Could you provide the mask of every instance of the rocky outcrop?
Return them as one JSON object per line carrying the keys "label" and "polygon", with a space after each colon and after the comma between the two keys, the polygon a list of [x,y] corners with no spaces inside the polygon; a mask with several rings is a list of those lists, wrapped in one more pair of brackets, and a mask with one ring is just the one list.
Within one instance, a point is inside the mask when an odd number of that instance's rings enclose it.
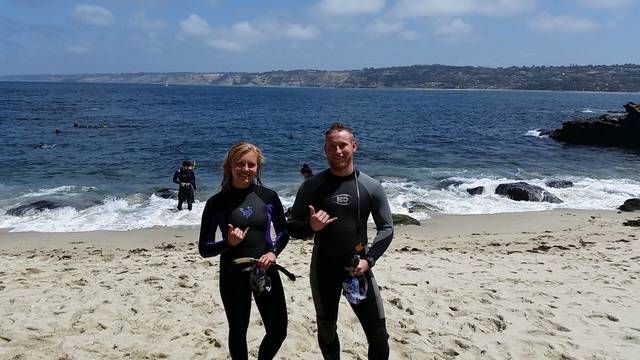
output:
{"label": "rocky outcrop", "polygon": [[154,195],[166,199],[177,199],[177,191],[173,189],[163,188],[154,192]]}
{"label": "rocky outcrop", "polygon": [[577,144],[640,148],[640,105],[630,102],[624,105],[626,111],[624,115],[620,117],[613,116],[608,114],[603,115],[597,118],[585,119],[564,122],[561,128],[553,131],[548,135],[553,139],[564,142]]}
{"label": "rocky outcrop", "polygon": [[471,195],[478,195],[483,194],[484,190],[484,188],[483,186],[480,186],[472,188],[467,188],[466,191]]}
{"label": "rocky outcrop", "polygon": [[18,206],[10,209],[6,212],[7,215],[16,216],[21,216],[25,214],[30,211],[41,212],[49,208],[49,210],[65,206],[65,205],[46,200],[42,200],[23,205]]}
{"label": "rocky outcrop", "polygon": [[463,184],[463,182],[458,180],[448,179],[442,179],[444,180],[440,180],[436,186],[437,189],[447,189],[451,187],[457,187]]}
{"label": "rocky outcrop", "polygon": [[551,203],[560,203],[564,202],[557,197],[538,186],[532,185],[525,182],[517,182],[515,183],[500,184],[496,189],[495,193],[499,195],[503,195],[513,200],[520,201],[550,202]]}
{"label": "rocky outcrop", "polygon": [[548,187],[555,188],[567,188],[572,187],[574,186],[573,182],[565,180],[550,180],[552,181],[548,181],[545,183]]}
{"label": "rocky outcrop", "polygon": [[636,211],[640,210],[640,198],[633,198],[625,201],[623,205],[617,208],[622,211],[627,211],[629,212]]}
{"label": "rocky outcrop", "polygon": [[51,210],[64,207],[69,207],[78,210],[83,210],[93,206],[103,204],[102,200],[94,196],[87,196],[80,198],[52,199],[44,199],[21,205],[7,210],[6,214],[13,216],[22,216],[30,212],[41,212],[47,210]]}
{"label": "rocky outcrop", "polygon": [[410,213],[422,212],[437,211],[442,211],[442,209],[434,205],[427,203],[419,201],[407,201],[402,204],[403,207],[407,208]]}
{"label": "rocky outcrop", "polygon": [[420,225],[419,221],[407,215],[401,214],[392,214],[392,217],[394,225]]}

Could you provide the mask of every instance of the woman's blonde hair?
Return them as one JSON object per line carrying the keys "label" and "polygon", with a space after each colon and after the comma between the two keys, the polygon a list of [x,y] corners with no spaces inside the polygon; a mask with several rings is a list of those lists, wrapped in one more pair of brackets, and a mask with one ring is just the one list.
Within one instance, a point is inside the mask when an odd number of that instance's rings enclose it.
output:
{"label": "woman's blonde hair", "polygon": [[256,175],[254,178],[254,183],[262,186],[261,178],[262,168],[265,159],[261,150],[254,144],[247,142],[239,142],[229,149],[227,153],[222,166],[223,176],[221,184],[221,188],[224,193],[231,188],[232,182],[232,168],[235,162],[239,161],[242,156],[249,152],[253,152],[256,154],[257,162],[257,170]]}

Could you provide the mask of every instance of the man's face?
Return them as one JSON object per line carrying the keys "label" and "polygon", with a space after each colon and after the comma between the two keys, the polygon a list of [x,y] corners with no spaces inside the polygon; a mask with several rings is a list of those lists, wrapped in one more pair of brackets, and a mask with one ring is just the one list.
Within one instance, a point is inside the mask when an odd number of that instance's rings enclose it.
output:
{"label": "man's face", "polygon": [[356,151],[357,147],[356,143],[349,132],[344,130],[334,131],[325,137],[325,144],[324,148],[326,157],[330,168],[335,171],[341,171],[346,169],[352,165],[353,153]]}

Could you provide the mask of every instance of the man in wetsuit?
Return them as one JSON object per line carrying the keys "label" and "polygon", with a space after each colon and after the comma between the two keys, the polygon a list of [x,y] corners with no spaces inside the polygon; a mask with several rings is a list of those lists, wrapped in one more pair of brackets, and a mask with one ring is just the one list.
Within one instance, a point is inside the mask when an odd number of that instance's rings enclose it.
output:
{"label": "man in wetsuit", "polygon": [[182,204],[186,199],[188,206],[188,210],[191,211],[194,200],[196,187],[195,176],[193,170],[192,165],[190,161],[183,161],[181,168],[174,173],[173,180],[174,183],[179,184],[178,199],[178,210],[182,210]]}
{"label": "man in wetsuit", "polygon": [[[319,345],[324,359],[340,359],[340,345],[336,330],[339,300],[343,281],[351,276],[363,277],[367,284],[366,298],[356,304],[350,303],[364,330],[369,345],[368,359],[389,359],[388,334],[386,330],[383,304],[379,289],[371,269],[390,244],[393,234],[393,223],[387,198],[380,183],[354,168],[353,155],[357,146],[352,130],[346,125],[335,123],[326,131],[324,150],[330,168],[305,181],[298,191],[292,210],[292,217],[288,224],[290,234],[299,239],[314,234],[314,246],[311,264],[311,286],[317,319]],[[367,221],[370,213],[373,217],[378,232],[369,247],[367,238]]]}

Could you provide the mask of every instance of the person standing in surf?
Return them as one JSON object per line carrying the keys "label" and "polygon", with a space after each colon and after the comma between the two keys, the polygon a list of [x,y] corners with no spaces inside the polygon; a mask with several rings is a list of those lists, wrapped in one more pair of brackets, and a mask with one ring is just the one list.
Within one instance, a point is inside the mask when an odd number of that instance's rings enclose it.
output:
{"label": "person standing in surf", "polygon": [[[304,181],[297,193],[288,224],[292,236],[300,239],[314,234],[314,245],[311,263],[310,282],[316,314],[319,345],[324,359],[340,359],[340,345],[336,329],[339,302],[341,289],[358,318],[368,340],[368,359],[389,359],[389,349],[383,304],[379,289],[371,269],[390,245],[393,235],[393,224],[388,200],[380,183],[354,167],[353,156],[358,147],[352,130],[343,124],[335,123],[325,133],[324,153],[330,168]],[[373,217],[378,232],[369,247],[367,236],[367,223],[370,213]]]}
{"label": "person standing in surf", "polygon": [[188,210],[191,211],[195,196],[196,184],[195,173],[194,175],[193,167],[190,161],[184,160],[182,164],[181,168],[174,173],[173,180],[174,183],[179,184],[178,197],[178,204],[177,209],[182,210],[183,201],[187,200]]}
{"label": "person standing in surf", "polygon": [[[266,331],[258,352],[258,359],[270,359],[274,358],[286,337],[288,320],[285,297],[276,262],[277,257],[285,247],[289,240],[283,208],[276,192],[263,186],[260,179],[264,158],[260,149],[251,143],[241,142],[229,149],[223,164],[223,177],[220,191],[208,199],[203,212],[199,240],[199,251],[201,256],[208,257],[220,255],[220,269],[219,284],[221,296],[229,326],[228,346],[232,359],[247,359],[248,355],[246,336],[250,318],[252,294]],[[216,229],[220,229],[221,239],[216,239]],[[271,237],[271,225],[273,226],[275,237]],[[248,263],[253,266],[241,266]]]}

